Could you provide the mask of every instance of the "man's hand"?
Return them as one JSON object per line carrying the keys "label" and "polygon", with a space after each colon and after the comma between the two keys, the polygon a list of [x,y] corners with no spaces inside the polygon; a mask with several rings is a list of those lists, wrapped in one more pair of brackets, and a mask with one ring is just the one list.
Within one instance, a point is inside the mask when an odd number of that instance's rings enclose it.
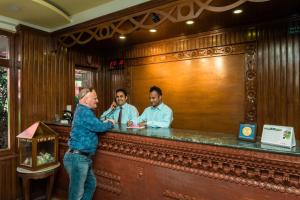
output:
{"label": "man's hand", "polygon": [[129,120],[127,123],[128,128],[129,127],[133,125],[133,122]]}
{"label": "man's hand", "polygon": [[114,101],[113,101],[110,107],[113,111],[117,106],[116,102]]}
{"label": "man's hand", "polygon": [[114,125],[115,125],[115,121],[112,119],[106,119],[106,120],[102,122],[106,123],[110,122]]}
{"label": "man's hand", "polygon": [[147,125],[147,121],[143,121],[138,124],[140,126],[146,126]]}

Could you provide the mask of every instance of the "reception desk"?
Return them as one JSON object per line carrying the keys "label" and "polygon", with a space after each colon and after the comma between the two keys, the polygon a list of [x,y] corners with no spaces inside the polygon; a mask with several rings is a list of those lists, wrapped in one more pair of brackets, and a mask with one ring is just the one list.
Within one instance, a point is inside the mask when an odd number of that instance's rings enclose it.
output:
{"label": "reception desk", "polygon": [[[240,141],[234,136],[228,134],[176,129],[153,128],[137,129],[131,129],[116,126],[111,131],[100,136],[100,145],[94,158],[94,171],[97,178],[97,188],[93,199],[114,200],[236,200],[276,200],[300,200],[300,150],[299,146],[292,149],[288,149],[261,144],[260,142],[252,143]],[[59,151],[61,163],[64,154],[67,149],[67,142],[70,130],[70,126],[51,123],[47,124],[59,134]],[[67,193],[68,187],[68,177],[62,166],[56,179],[56,190]]]}

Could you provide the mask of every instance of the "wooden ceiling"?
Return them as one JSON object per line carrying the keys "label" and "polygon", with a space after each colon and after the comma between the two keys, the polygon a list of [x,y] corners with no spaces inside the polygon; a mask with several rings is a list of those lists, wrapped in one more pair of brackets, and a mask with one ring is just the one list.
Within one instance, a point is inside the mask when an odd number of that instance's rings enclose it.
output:
{"label": "wooden ceiling", "polygon": [[[88,50],[99,50],[111,48],[111,49],[149,42],[156,41],[172,37],[183,36],[192,34],[220,29],[259,23],[267,21],[295,16],[299,16],[300,1],[294,0],[271,0],[266,2],[260,3],[246,2],[237,8],[244,10],[240,15],[233,14],[233,9],[225,12],[215,12],[205,11],[196,19],[194,24],[189,26],[182,22],[173,23],[167,20],[157,28],[157,33],[151,33],[145,29],[139,29],[127,35],[126,36],[126,40],[120,40],[117,34],[112,38],[99,41],[93,40],[84,45],[76,45],[72,48],[78,48]],[[216,0],[213,5],[218,6],[224,5],[224,0]],[[234,2],[237,0],[226,1],[227,5],[230,2]]]}

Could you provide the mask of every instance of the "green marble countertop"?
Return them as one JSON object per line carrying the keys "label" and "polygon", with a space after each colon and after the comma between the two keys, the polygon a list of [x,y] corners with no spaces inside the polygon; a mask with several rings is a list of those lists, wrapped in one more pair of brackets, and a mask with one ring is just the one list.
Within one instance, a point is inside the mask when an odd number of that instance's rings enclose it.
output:
{"label": "green marble countertop", "polygon": [[257,138],[257,142],[249,142],[238,140],[236,135],[226,133],[208,132],[193,130],[178,129],[166,128],[148,128],[138,129],[126,128],[126,126],[121,126],[115,125],[113,129],[109,131],[111,132],[125,134],[135,135],[155,138],[171,140],[177,141],[194,143],[212,145],[217,146],[234,148],[241,149],[258,151],[274,153],[287,154],[293,156],[300,156],[300,150],[299,141],[296,142],[298,145],[292,148],[286,148],[272,145],[264,144],[260,143],[260,138]]}
{"label": "green marble countertop", "polygon": [[[133,135],[163,139],[184,142],[203,144],[225,147],[257,151],[273,153],[285,154],[293,156],[300,156],[300,150],[299,141],[296,141],[297,146],[292,148],[287,148],[265,144],[260,143],[260,138],[257,138],[257,142],[250,142],[242,141],[237,139],[237,135],[233,135],[228,133],[209,132],[194,130],[179,129],[165,128],[149,128],[137,129],[127,128],[125,124],[121,126],[116,125],[109,131],[112,132],[122,134]],[[67,124],[62,124],[58,122],[44,122],[48,124],[71,127]]]}
{"label": "green marble countertop", "polygon": [[58,121],[44,121],[42,122],[48,125],[53,125],[62,126],[71,127],[71,124],[67,123],[62,123]]}

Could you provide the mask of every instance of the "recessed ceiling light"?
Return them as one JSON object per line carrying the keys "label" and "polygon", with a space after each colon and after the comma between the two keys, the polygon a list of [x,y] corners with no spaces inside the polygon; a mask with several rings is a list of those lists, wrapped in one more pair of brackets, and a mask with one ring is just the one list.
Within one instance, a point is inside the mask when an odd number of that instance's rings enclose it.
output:
{"label": "recessed ceiling light", "polygon": [[158,31],[155,29],[149,29],[149,32],[154,33]]}
{"label": "recessed ceiling light", "polygon": [[123,40],[127,38],[123,35],[121,35],[120,34],[119,39]]}
{"label": "recessed ceiling light", "polygon": [[195,23],[194,22],[193,20],[190,20],[186,21],[186,23],[187,25],[191,25]]}
{"label": "recessed ceiling light", "polygon": [[237,9],[232,12],[235,14],[239,14],[243,12],[243,10],[239,9]]}

